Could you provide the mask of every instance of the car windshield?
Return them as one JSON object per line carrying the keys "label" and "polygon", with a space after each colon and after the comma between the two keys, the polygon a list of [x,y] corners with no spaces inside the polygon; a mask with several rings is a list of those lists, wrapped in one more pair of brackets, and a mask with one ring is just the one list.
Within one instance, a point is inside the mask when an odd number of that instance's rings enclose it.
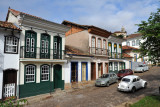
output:
{"label": "car windshield", "polygon": [[110,76],[108,74],[104,74],[99,78],[108,78]]}
{"label": "car windshield", "polygon": [[122,81],[125,82],[130,82],[130,79],[126,78],[123,78]]}
{"label": "car windshield", "polygon": [[139,67],[143,67],[143,65],[139,65]]}
{"label": "car windshield", "polygon": [[117,73],[125,73],[125,70],[121,70]]}

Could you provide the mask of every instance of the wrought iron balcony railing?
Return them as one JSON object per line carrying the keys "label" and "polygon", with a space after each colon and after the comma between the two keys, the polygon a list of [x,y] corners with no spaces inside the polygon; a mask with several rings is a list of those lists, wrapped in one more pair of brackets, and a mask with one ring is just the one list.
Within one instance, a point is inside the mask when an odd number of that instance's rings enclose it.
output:
{"label": "wrought iron balcony railing", "polygon": [[108,50],[106,49],[93,47],[90,47],[90,54],[95,55],[108,55]]}
{"label": "wrought iron balcony railing", "polygon": [[65,51],[64,50],[54,49],[43,48],[35,47],[29,47],[21,46],[20,49],[20,58],[29,58],[44,59],[64,59]]}
{"label": "wrought iron balcony railing", "polygon": [[113,52],[109,52],[109,56],[111,56],[108,58],[117,59],[122,59],[122,54],[121,53]]}

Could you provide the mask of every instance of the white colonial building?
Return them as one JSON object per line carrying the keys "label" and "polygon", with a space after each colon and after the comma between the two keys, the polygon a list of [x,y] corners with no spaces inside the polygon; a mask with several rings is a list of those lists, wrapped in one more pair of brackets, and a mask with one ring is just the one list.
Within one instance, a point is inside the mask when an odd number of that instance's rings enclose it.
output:
{"label": "white colonial building", "polygon": [[19,51],[20,53],[19,44],[20,32],[21,30],[12,23],[8,22],[0,21],[0,99],[5,99],[7,97],[15,96],[15,98],[18,94],[18,88],[19,78],[18,80],[19,74]]}
{"label": "white colonial building", "polygon": [[9,9],[8,12],[7,16],[6,21],[14,23],[20,27],[22,31],[20,35],[20,55],[19,62],[20,60],[19,67],[18,66],[20,73],[19,79],[20,79],[18,83],[19,87],[19,98],[22,98],[37,95],[46,93],[50,93],[54,91],[54,89],[59,88],[64,89],[64,77],[65,79],[64,65],[68,61],[64,59],[65,45],[65,32],[69,30],[69,27],[43,19],[38,17],[21,12],[13,9]]}

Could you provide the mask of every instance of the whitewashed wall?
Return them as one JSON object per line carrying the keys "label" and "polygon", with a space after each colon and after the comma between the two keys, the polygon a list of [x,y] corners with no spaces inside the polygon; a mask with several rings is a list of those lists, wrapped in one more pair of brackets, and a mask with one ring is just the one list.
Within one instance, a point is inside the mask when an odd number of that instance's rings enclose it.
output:
{"label": "whitewashed wall", "polygon": [[[0,67],[0,100],[2,97],[2,92],[3,78],[3,70],[11,68],[18,70],[19,70],[19,54],[14,54],[4,53],[4,44],[5,40],[4,36],[11,35],[11,30],[2,30],[4,29],[0,30],[0,55],[1,53],[0,60],[0,64],[1,62]],[[14,33],[15,36],[19,38],[19,34],[18,33]],[[17,84],[18,82],[18,72],[17,74]],[[18,50],[19,52],[19,49]]]}
{"label": "whitewashed wall", "polygon": [[64,78],[65,82],[66,83],[70,83],[71,81],[71,62],[78,62],[78,82],[82,81],[81,80],[81,63],[83,62],[87,62],[88,68],[88,81],[92,80],[91,79],[91,64],[89,59],[72,59],[67,61],[69,62],[64,65],[65,79]]}

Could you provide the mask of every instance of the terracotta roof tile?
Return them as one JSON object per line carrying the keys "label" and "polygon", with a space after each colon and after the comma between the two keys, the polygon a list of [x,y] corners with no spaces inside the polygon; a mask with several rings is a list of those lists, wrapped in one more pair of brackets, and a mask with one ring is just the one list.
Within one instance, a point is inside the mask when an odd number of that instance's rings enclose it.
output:
{"label": "terracotta roof tile", "polygon": [[82,25],[72,22],[65,20],[61,23],[65,25],[68,24],[72,24],[72,25],[80,27],[84,29],[88,30],[89,33],[91,33],[105,37],[109,37],[112,33],[104,29],[91,25]]}
{"label": "terracotta roof tile", "polygon": [[[25,13],[12,9],[9,9],[10,13],[11,12],[16,16],[21,15],[19,14],[24,14],[30,16],[40,19],[42,19],[42,18],[35,16]],[[43,18],[43,20],[44,20],[44,19]]]}
{"label": "terracotta roof tile", "polygon": [[124,53],[122,54],[124,58],[133,58],[133,57],[127,54],[128,53]]}
{"label": "terracotta roof tile", "polygon": [[135,49],[133,50],[138,50],[138,48],[135,48],[130,46],[124,45],[126,46],[122,46],[122,50],[130,50]]}
{"label": "terracotta roof tile", "polygon": [[133,38],[141,36],[143,36],[139,33],[135,34],[131,34],[127,37],[125,38],[128,39]]}
{"label": "terracotta roof tile", "polygon": [[12,23],[4,21],[0,21],[0,27],[5,28],[17,30],[21,31],[22,30],[17,27]]}
{"label": "terracotta roof tile", "polygon": [[65,44],[65,49],[67,54],[81,55],[85,55],[90,56],[89,54],[85,53],[82,51],[73,47],[66,45]]}

